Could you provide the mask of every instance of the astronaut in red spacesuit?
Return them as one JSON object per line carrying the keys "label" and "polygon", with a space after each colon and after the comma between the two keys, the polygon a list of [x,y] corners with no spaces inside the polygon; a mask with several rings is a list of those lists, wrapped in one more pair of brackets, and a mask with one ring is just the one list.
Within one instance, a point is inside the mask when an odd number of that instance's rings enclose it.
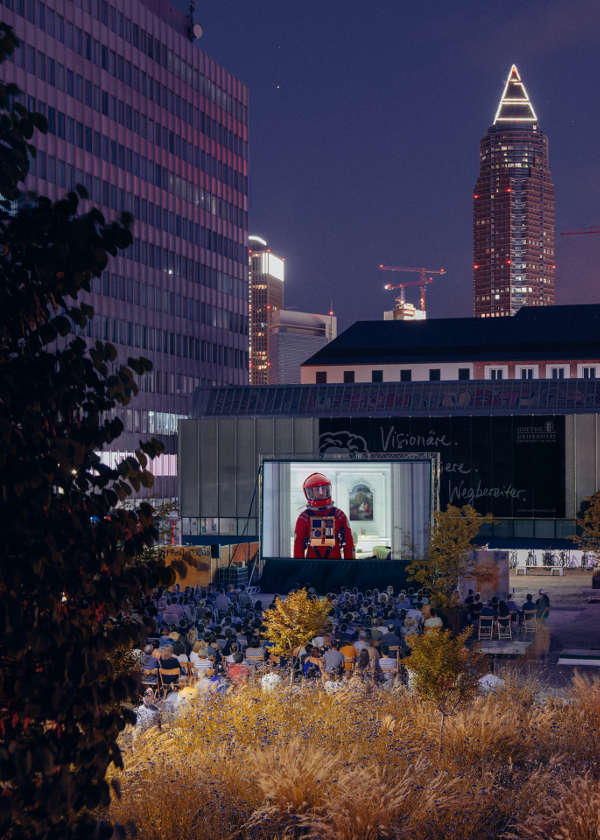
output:
{"label": "astronaut in red spacesuit", "polygon": [[347,518],[343,511],[332,505],[331,485],[327,477],[320,473],[313,473],[306,478],[303,484],[303,489],[307,502],[307,509],[301,513],[296,522],[294,545],[294,558],[340,559],[342,547],[345,559],[352,559],[354,555],[354,545],[351,529]]}

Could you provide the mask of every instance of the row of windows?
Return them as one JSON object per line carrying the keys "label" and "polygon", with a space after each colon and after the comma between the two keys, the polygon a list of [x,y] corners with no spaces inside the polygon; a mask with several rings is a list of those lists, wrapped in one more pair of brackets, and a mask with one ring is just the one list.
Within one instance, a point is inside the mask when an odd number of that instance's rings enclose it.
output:
{"label": "row of windows", "polygon": [[[155,477],[170,476],[177,476],[177,455],[162,453],[150,461],[148,468]],[[117,451],[104,451],[99,453],[100,461],[111,469],[115,469],[121,462],[130,457],[135,457],[135,452]],[[144,433],[141,427],[139,431]]]}
{"label": "row of windows", "polygon": [[[30,173],[40,178],[63,187],[71,188],[80,183],[87,187],[92,199],[118,212],[132,209],[131,196],[122,188],[76,169],[68,164],[40,150],[30,163]],[[181,231],[186,233],[187,241],[247,266],[247,251],[246,247],[214,231],[189,221],[184,226],[182,221]],[[155,245],[135,239],[133,250],[128,253],[129,257],[152,268],[162,269],[185,276],[193,275],[193,262],[180,255]],[[180,267],[183,262],[191,264],[188,272]],[[247,294],[246,288],[242,293],[240,284],[240,296]]]}
{"label": "row of windows", "polygon": [[[168,174],[167,185],[163,187],[166,167],[157,166],[152,161],[72,118],[28,95],[27,106],[29,111],[37,111],[47,117],[49,133],[74,144],[109,163],[162,188],[167,189],[205,211],[245,229],[248,223],[248,215],[246,211],[226,201],[195,185],[189,180]],[[158,206],[136,196],[134,200],[133,213],[142,221],[161,228],[161,212]],[[174,235],[186,237],[185,231],[186,219],[162,209],[162,227]]]}
{"label": "row of windows", "polygon": [[[241,122],[247,122],[247,108],[195,68],[185,62],[156,37],[147,32],[103,0],[74,0],[76,4],[152,59],[229,113]],[[81,56],[102,66],[103,53],[111,52],[96,40],[45,5],[41,0],[0,0],[8,8],[20,15],[75,51]],[[128,69],[123,62],[122,73],[117,68],[117,78],[132,86],[137,82],[136,90],[146,96],[144,87],[148,80],[158,83],[144,71],[127,62]],[[185,119],[185,102],[169,90],[170,110]],[[106,58],[107,66],[110,58]]]}
{"label": "row of windows", "polygon": [[182,518],[182,532],[184,536],[229,535],[236,535],[245,536],[258,534],[258,525],[256,517],[246,518],[246,516],[238,518],[220,518],[216,517],[204,518]]}
{"label": "row of windows", "polygon": [[[169,412],[160,412],[142,409],[127,409],[113,409],[102,414],[102,419],[109,421],[117,417],[122,421],[125,432],[131,432],[154,433],[168,435],[177,434],[178,420],[187,419],[188,415]],[[179,374],[169,374],[169,385],[172,393],[182,393],[184,377]],[[205,382],[199,379],[192,379],[191,391]]]}
{"label": "row of windows", "polygon": [[[507,369],[502,367],[486,369],[486,378],[496,381],[506,379]],[[556,379],[568,379],[568,370],[563,366],[548,368],[549,378]],[[522,367],[516,378],[523,380],[531,380],[537,378],[537,367],[533,368]],[[584,366],[581,371],[581,379],[595,379],[600,370],[600,366]],[[375,369],[371,371],[371,383],[384,383],[384,371]],[[328,380],[327,371],[315,371],[315,384],[327,384]],[[428,375],[429,381],[441,381],[441,368],[431,368]],[[355,382],[355,370],[344,370],[343,375],[343,382],[347,384]],[[402,369],[400,373],[400,382],[412,382],[412,369]],[[458,381],[470,380],[470,368],[458,368]]]}
{"label": "row of windows", "polygon": [[[148,411],[143,409],[119,409],[102,413],[103,420],[110,420],[117,417],[122,421],[125,432],[133,432],[152,433],[168,435],[177,433],[179,419],[187,419],[187,415],[165,412]],[[182,377],[178,374],[169,374],[169,384],[171,393],[181,393],[183,385]],[[201,380],[192,379],[191,392],[196,387],[201,384]]]}
{"label": "row of windows", "polygon": [[194,144],[186,141],[179,133],[172,131],[149,118],[122,100],[118,99],[83,77],[30,46],[20,45],[13,56],[16,65],[91,108],[147,140],[152,144],[163,148],[187,163],[198,168],[215,178],[244,194],[248,193],[248,179],[240,172],[202,151]]}
{"label": "row of windows", "polygon": [[73,326],[73,332],[78,335],[130,346],[164,353],[183,358],[215,364],[226,367],[239,368],[247,368],[249,355],[245,351],[159,328],[155,328],[101,315],[95,315],[84,328]]}
{"label": "row of windows", "polygon": [[248,335],[248,319],[241,314],[184,296],[172,291],[162,290],[129,277],[104,271],[102,277],[92,277],[92,288],[93,292],[138,305],[151,311],[162,312],[206,325],[224,329],[243,335]]}

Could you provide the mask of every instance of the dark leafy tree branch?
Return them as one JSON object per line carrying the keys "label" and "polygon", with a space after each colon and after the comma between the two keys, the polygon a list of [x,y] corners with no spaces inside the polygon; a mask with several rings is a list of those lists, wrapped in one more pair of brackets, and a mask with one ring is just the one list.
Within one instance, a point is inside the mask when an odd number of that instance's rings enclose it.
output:
{"label": "dark leafy tree branch", "polygon": [[[45,119],[13,103],[17,89],[0,83],[0,315],[0,496],[3,548],[0,558],[0,836],[8,838],[44,838],[91,837],[98,827],[91,812],[109,801],[105,773],[109,762],[121,763],[116,737],[127,721],[123,702],[133,699],[137,686],[129,670],[116,666],[114,652],[138,642],[143,628],[131,617],[145,592],[172,581],[175,573],[147,550],[157,535],[150,504],[141,504],[136,512],[116,506],[135,490],[153,485],[148,462],[163,449],[157,440],[141,441],[135,454],[113,470],[100,462],[99,451],[119,436],[123,426],[112,410],[129,403],[138,391],[134,376],[152,369],[148,359],[129,359],[127,365],[118,365],[114,346],[100,342],[88,348],[82,338],[73,337],[73,326],[85,327],[94,310],[80,298],[113,257],[132,243],[130,215],[108,223],[96,208],[81,212],[82,187],[57,201],[23,192],[35,130],[46,131]],[[17,42],[11,29],[0,23],[0,62],[10,55]]]}

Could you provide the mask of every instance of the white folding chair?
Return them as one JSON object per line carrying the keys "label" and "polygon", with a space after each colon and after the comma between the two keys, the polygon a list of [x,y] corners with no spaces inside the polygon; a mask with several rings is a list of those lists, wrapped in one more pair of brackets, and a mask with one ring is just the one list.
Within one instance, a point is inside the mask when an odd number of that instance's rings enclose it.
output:
{"label": "white folding chair", "polygon": [[487,639],[491,640],[493,638],[494,622],[495,621],[493,616],[480,616],[478,624],[478,640]]}

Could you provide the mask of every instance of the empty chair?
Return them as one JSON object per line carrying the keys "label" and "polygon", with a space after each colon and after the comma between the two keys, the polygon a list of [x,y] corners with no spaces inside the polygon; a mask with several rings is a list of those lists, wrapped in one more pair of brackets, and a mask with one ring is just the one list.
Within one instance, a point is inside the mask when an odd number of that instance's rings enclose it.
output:
{"label": "empty chair", "polygon": [[496,622],[497,632],[498,639],[512,639],[512,632],[511,615],[506,616],[498,617]]}
{"label": "empty chair", "polygon": [[478,639],[492,639],[493,637],[494,626],[495,620],[493,616],[480,616],[478,623]]}

